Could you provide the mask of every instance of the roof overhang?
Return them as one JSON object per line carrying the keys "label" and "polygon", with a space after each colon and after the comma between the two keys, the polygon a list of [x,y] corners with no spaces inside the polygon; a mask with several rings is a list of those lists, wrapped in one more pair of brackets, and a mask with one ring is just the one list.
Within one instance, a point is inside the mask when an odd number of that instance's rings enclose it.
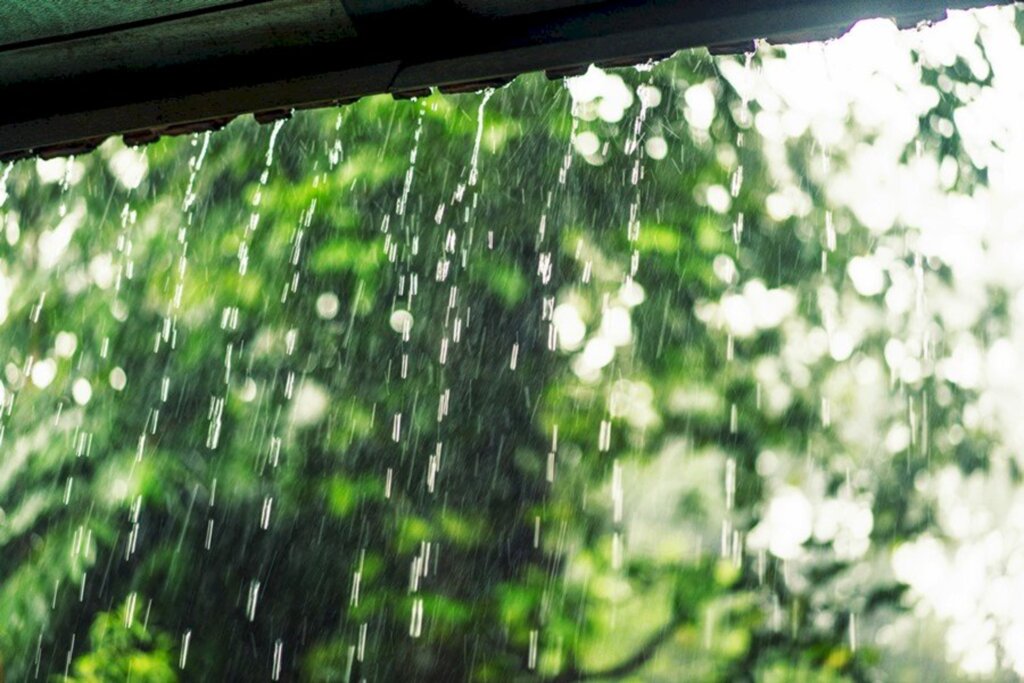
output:
{"label": "roof overhang", "polygon": [[261,121],[283,116],[293,109],[339,104],[368,94],[420,95],[437,86],[444,91],[473,90],[506,82],[521,73],[545,69],[552,77],[580,72],[589,64],[624,65],[666,56],[680,49],[705,45],[718,52],[751,50],[755,38],[783,44],[839,36],[861,18],[891,17],[904,27],[942,18],[947,10],[994,4],[993,0],[439,0],[188,0],[101,2],[14,0],[0,5],[0,160],[35,155],[49,157],[88,151],[111,135],[123,135],[128,143],[139,144],[166,135],[221,127],[236,116],[252,113]]}

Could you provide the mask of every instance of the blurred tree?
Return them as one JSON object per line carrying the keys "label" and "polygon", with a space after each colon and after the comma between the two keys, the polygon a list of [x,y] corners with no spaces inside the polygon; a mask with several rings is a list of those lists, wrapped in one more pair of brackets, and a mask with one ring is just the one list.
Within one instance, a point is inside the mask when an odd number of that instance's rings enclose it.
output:
{"label": "blurred tree", "polygon": [[[0,648],[14,680],[390,680],[869,680],[879,655],[856,640],[856,621],[900,606],[903,588],[890,578],[850,579],[866,549],[843,554],[807,533],[785,545],[757,544],[758,533],[785,511],[766,473],[768,460],[814,460],[821,495],[855,517],[869,498],[868,528],[849,542],[894,543],[917,534],[928,520],[907,494],[924,459],[866,480],[850,476],[853,445],[831,422],[839,417],[824,395],[840,360],[824,352],[799,367],[785,361],[830,321],[827,301],[872,236],[854,214],[829,205],[821,152],[811,134],[786,141],[782,166],[798,179],[806,210],[780,211],[778,151],[753,126],[760,104],[743,89],[744,74],[779,55],[766,49],[747,64],[690,51],[653,68],[595,71],[567,86],[530,75],[497,92],[396,103],[381,97],[263,127],[238,121],[222,133],[162,141],[138,152],[113,143],[73,162],[20,162],[6,178],[0,319],[6,357],[0,437]],[[956,144],[924,132],[925,154],[955,153]],[[921,82],[967,77],[955,66],[921,71]],[[902,396],[885,403],[886,421],[907,410]],[[793,569],[789,552],[806,543],[811,557]]]}

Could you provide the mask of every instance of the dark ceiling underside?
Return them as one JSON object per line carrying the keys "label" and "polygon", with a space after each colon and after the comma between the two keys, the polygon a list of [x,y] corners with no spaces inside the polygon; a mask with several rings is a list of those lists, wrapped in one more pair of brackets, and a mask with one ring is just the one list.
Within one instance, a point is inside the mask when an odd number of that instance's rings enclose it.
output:
{"label": "dark ceiling underside", "polygon": [[749,50],[755,38],[780,43],[836,37],[864,17],[891,17],[904,27],[943,17],[945,10],[996,4],[991,0],[611,0],[167,0],[157,4],[139,1],[13,0],[0,6],[0,160],[36,155],[47,157],[88,151],[113,134],[135,145],[166,135],[217,128],[239,115],[253,113],[262,121],[279,117],[296,108],[334,105],[369,94],[420,95],[433,86],[451,92],[501,84],[524,72],[546,70],[552,77],[578,72],[588,64],[621,65],[662,57],[684,48],[703,46],[722,52]]}

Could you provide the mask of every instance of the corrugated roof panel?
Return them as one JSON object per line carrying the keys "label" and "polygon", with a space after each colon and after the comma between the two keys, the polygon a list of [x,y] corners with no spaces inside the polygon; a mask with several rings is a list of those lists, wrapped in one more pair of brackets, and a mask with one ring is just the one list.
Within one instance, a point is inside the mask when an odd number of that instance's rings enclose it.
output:
{"label": "corrugated roof panel", "polygon": [[6,0],[0,4],[0,48],[22,43],[42,41],[126,25],[172,18],[178,15],[225,6],[243,4],[238,0],[162,0],[157,2],[140,0],[17,0]]}

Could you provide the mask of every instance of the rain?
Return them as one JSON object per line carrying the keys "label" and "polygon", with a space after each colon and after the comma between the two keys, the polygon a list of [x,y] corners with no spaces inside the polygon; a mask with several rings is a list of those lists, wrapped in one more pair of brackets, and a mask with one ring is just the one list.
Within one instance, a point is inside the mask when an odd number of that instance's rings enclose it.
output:
{"label": "rain", "polygon": [[262,124],[241,118],[222,130],[161,139],[138,148],[112,138],[90,154],[6,163],[0,177],[0,680],[121,681],[919,680],[1011,680],[1024,675],[1024,428],[1018,416],[1024,367],[1024,197],[1017,188],[1024,168],[1024,51],[1017,8],[970,11],[906,31],[883,19],[862,22],[838,39],[714,56],[701,47],[657,61],[549,79],[537,72],[477,93],[367,97],[339,108],[297,111]]}

